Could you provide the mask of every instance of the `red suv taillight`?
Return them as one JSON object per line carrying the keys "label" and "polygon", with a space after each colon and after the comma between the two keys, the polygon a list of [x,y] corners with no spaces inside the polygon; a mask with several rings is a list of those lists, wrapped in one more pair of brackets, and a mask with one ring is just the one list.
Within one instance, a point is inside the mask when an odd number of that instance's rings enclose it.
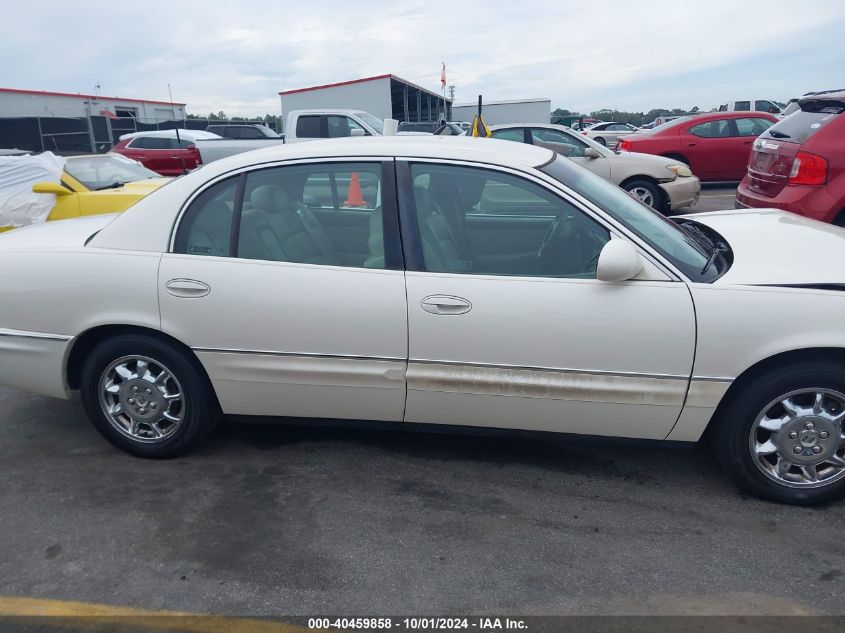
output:
{"label": "red suv taillight", "polygon": [[628,139],[620,139],[617,145],[617,150],[625,151],[629,151],[633,145],[632,141]]}
{"label": "red suv taillight", "polygon": [[198,149],[195,144],[189,144],[186,148],[187,151],[191,153],[197,164],[197,165],[202,164],[201,155]]}
{"label": "red suv taillight", "polygon": [[825,184],[827,178],[828,162],[825,158],[808,152],[798,151],[793,161],[787,184],[792,185],[820,185]]}

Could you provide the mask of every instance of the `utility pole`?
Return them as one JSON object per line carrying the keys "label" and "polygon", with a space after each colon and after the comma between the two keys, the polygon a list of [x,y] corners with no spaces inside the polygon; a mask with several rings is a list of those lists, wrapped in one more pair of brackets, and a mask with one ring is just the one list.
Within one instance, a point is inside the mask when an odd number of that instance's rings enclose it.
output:
{"label": "utility pole", "polygon": [[450,96],[450,100],[454,101],[455,89],[455,85],[453,84],[448,86],[448,88]]}

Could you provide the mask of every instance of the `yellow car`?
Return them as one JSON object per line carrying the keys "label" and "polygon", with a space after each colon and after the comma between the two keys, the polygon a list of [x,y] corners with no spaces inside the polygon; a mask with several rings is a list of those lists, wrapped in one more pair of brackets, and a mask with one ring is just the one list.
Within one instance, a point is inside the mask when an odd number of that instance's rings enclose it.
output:
{"label": "yellow car", "polygon": [[[56,194],[56,202],[48,217],[48,221],[123,211],[142,198],[171,180],[160,176],[137,162],[115,154],[67,157],[60,183],[42,182],[33,185],[32,191],[36,193]],[[0,232],[10,230],[14,227],[2,227]]]}

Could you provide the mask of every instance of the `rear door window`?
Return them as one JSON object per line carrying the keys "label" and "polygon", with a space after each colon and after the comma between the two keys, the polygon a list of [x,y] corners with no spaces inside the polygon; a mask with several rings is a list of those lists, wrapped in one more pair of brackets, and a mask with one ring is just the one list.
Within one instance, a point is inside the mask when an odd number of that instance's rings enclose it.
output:
{"label": "rear door window", "polygon": [[736,101],[734,110],[739,111],[750,111],[751,107],[750,101]]}
{"label": "rear door window", "polygon": [[296,135],[300,138],[320,138],[321,136],[320,124],[321,116],[312,116],[302,116],[298,118],[296,128]]}
{"label": "rear door window", "polygon": [[730,125],[730,121],[726,119],[716,119],[718,120],[709,121],[695,125],[689,128],[689,133],[702,138],[724,138],[732,136]]}
{"label": "rear door window", "polygon": [[494,138],[519,142],[525,142],[524,128],[510,128],[508,129],[492,130],[492,137]]}
{"label": "rear door window", "polygon": [[589,145],[573,135],[556,130],[544,128],[530,128],[533,144],[549,149],[564,156],[571,157],[584,157],[584,151]]}

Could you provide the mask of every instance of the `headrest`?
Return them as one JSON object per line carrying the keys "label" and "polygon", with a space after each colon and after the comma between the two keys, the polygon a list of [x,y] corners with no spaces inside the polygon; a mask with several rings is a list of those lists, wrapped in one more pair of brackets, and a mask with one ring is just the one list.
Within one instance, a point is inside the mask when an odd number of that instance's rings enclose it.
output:
{"label": "headrest", "polygon": [[250,201],[253,207],[263,209],[269,211],[279,211],[287,209],[291,206],[291,200],[289,195],[285,189],[276,185],[265,185],[255,188],[250,197]]}

